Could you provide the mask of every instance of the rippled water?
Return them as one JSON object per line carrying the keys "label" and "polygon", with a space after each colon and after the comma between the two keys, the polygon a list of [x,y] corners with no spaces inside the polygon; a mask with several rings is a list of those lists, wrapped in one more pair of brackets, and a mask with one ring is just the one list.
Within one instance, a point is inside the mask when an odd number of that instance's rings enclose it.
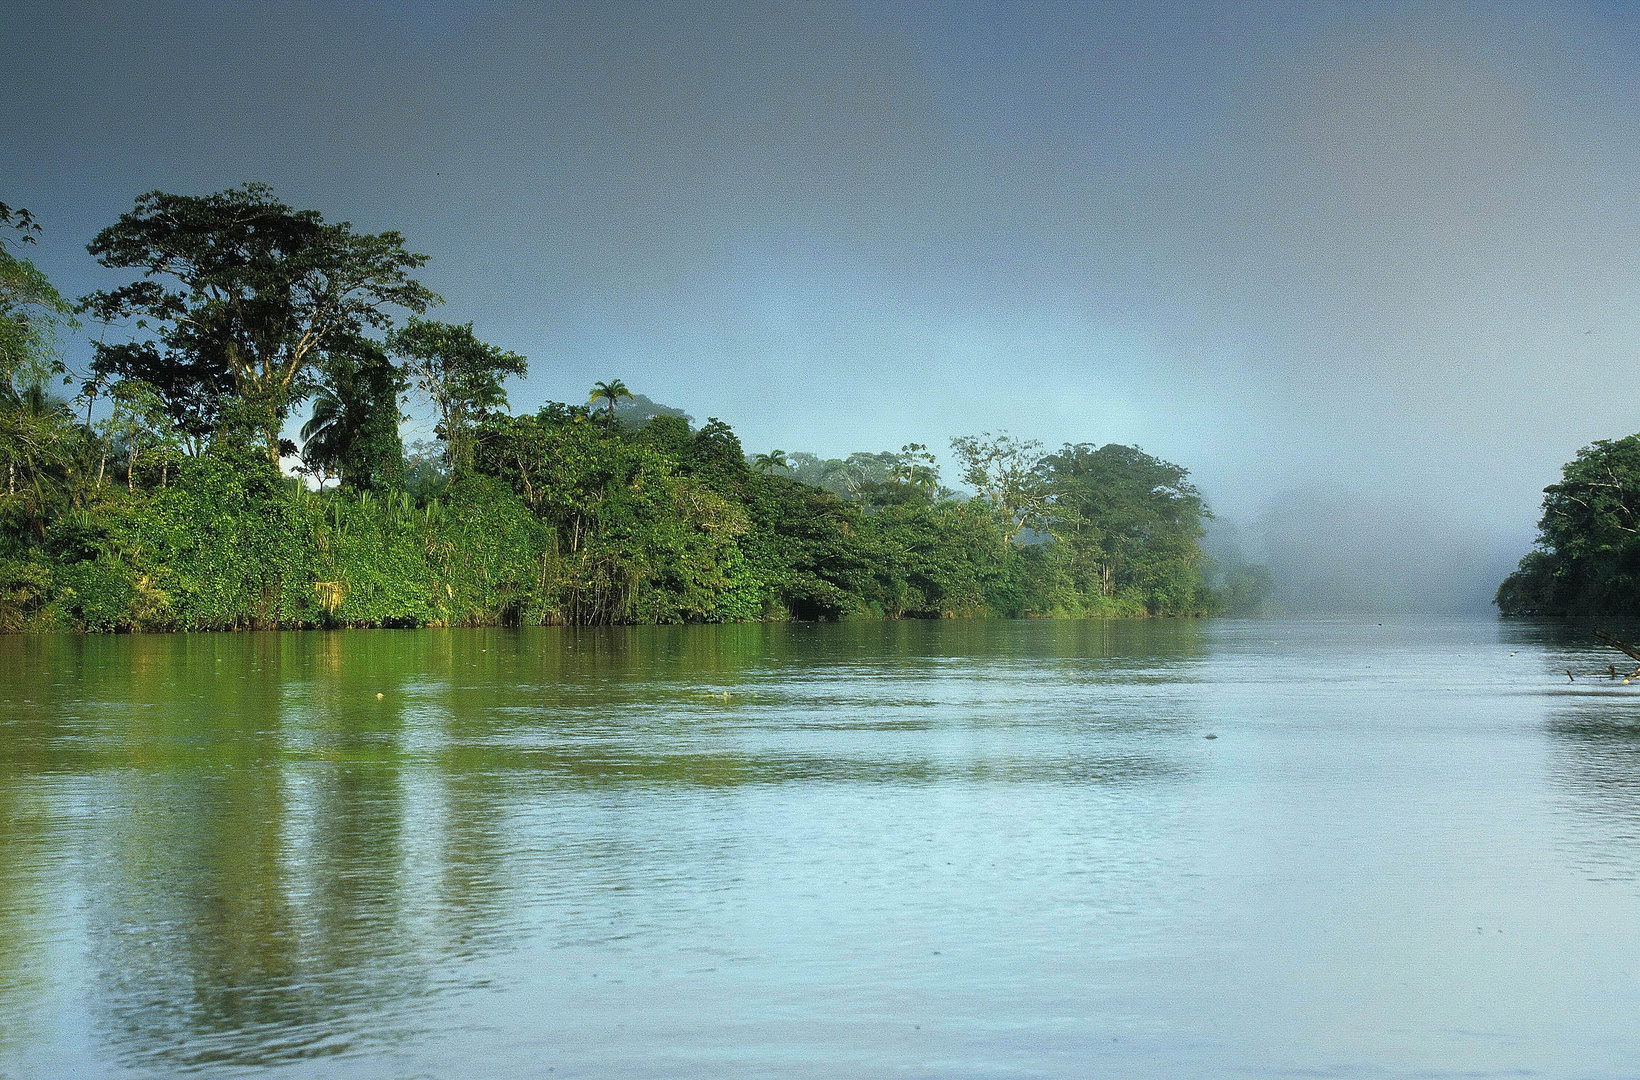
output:
{"label": "rippled water", "polygon": [[425,631],[0,639],[0,1076],[248,1075],[252,1076],[971,1077],[1092,1076],[1634,1076],[1640,1067],[1640,687],[1581,677],[1613,660],[1580,624],[1391,622],[971,622],[511,631]]}

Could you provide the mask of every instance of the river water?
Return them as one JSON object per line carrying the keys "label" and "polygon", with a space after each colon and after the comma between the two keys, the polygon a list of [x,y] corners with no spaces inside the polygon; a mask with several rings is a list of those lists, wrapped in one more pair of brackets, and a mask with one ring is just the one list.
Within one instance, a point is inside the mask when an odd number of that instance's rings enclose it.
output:
{"label": "river water", "polygon": [[1640,1064],[1640,687],[1584,676],[1611,661],[1582,623],[1384,621],[949,622],[566,630],[472,630],[0,639],[0,1076],[513,1077],[1636,1076]]}

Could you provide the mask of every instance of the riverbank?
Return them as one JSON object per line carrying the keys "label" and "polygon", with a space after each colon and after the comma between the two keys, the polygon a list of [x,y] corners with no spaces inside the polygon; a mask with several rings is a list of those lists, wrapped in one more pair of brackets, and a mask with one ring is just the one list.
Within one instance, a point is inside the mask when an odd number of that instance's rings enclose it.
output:
{"label": "riverbank", "polygon": [[314,628],[637,624],[969,617],[1121,617],[1206,613],[1210,596],[1201,582],[1178,603],[1147,603],[1137,589],[1109,597],[1080,586],[1069,546],[1009,544],[991,506],[970,500],[864,508],[788,479],[747,473],[737,480],[741,511],[718,496],[715,523],[630,515],[614,529],[573,528],[570,543],[514,489],[491,476],[466,475],[419,500],[408,493],[312,491],[295,481],[207,457],[184,462],[162,489],[113,488],[42,528],[43,542],[17,546],[0,561],[0,631],[89,633]]}

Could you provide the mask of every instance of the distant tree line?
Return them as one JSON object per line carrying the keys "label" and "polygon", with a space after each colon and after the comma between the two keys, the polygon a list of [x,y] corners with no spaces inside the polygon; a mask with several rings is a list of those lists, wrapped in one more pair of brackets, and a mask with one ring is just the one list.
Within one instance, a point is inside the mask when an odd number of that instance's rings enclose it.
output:
{"label": "distant tree line", "polygon": [[[91,241],[90,254],[126,281],[70,304],[23,254],[39,230],[27,212],[0,205],[0,580],[0,629],[144,630],[273,627],[630,623],[874,617],[1198,615],[1218,606],[1199,541],[1208,511],[1184,469],[1126,445],[1067,444],[1055,452],[999,432],[953,440],[969,497],[943,486],[934,455],[922,444],[835,459],[777,451],[748,457],[731,428],[714,418],[703,424],[631,391],[617,378],[594,386],[585,404],[548,402],[532,413],[513,414],[504,385],[527,370],[525,357],[483,342],[471,327],[426,318],[439,299],[413,276],[427,262],[394,231],[371,234],[286,205],[255,183],[202,197],[152,192]],[[98,327],[88,371],[70,373],[60,354],[60,339],[83,321]],[[405,447],[400,436],[403,403],[413,396],[432,410],[436,441]],[[300,446],[282,436],[293,415],[302,420]],[[293,458],[303,477],[280,471]]]}

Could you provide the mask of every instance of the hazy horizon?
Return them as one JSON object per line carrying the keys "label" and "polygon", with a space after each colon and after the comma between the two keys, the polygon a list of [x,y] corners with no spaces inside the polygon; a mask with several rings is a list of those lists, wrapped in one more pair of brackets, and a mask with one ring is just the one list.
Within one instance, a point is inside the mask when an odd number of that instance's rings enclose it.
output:
{"label": "hazy horizon", "polygon": [[432,259],[424,279],[449,300],[438,312],[531,359],[514,403],[581,399],[592,381],[616,377],[658,402],[732,423],[748,449],[844,454],[997,429],[1046,442],[1132,443],[1188,467],[1219,515],[1250,536],[1277,519],[1290,549],[1393,585],[1416,572],[1432,608],[1468,607],[1531,543],[1542,489],[1582,444],[1633,432],[1640,221],[1632,177],[1640,164],[1640,19],[1613,6],[1178,7],[1141,14],[1092,6],[838,4],[774,7],[423,5],[162,6],[144,10],[5,5],[5,23],[18,43],[3,109],[5,201],[32,209],[47,231],[31,256],[72,296],[101,281],[83,244],[148,189],[206,192],[251,180],[268,181],[284,200],[372,230],[396,228]]}

